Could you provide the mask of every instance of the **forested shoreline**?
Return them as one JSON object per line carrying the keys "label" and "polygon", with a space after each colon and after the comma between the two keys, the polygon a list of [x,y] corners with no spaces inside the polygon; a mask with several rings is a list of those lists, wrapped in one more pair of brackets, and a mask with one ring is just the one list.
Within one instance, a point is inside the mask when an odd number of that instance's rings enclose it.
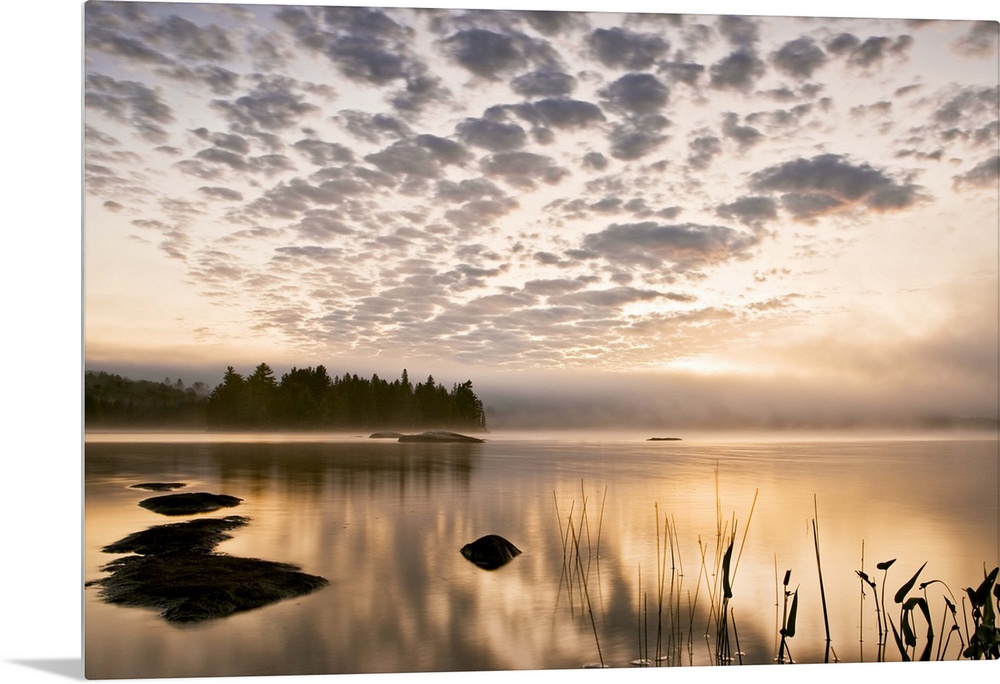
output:
{"label": "forested shoreline", "polygon": [[331,377],[324,366],[293,368],[278,379],[267,363],[261,363],[245,378],[229,365],[221,383],[210,391],[202,382],[186,387],[181,380],[161,382],[135,381],[102,371],[86,371],[84,381],[85,424],[88,428],[156,427],[165,428],[267,430],[430,429],[449,428],[470,431],[486,431],[484,405],[472,389],[472,380],[454,384],[450,390],[430,376],[424,382],[412,383],[405,368],[400,378],[389,381],[375,374],[369,379],[350,373]]}

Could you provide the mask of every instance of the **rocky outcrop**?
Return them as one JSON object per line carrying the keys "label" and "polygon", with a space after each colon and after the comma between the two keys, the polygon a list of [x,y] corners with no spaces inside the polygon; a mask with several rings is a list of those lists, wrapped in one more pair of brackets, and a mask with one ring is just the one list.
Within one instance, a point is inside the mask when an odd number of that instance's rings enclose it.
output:
{"label": "rocky outcrop", "polygon": [[482,443],[486,440],[457,433],[445,431],[427,431],[422,433],[403,435],[399,437],[398,442],[423,442],[446,443]]}
{"label": "rocky outcrop", "polygon": [[215,511],[221,508],[238,506],[242,499],[233,496],[207,493],[203,492],[172,494],[150,498],[139,502],[139,506],[160,514],[171,516]]}

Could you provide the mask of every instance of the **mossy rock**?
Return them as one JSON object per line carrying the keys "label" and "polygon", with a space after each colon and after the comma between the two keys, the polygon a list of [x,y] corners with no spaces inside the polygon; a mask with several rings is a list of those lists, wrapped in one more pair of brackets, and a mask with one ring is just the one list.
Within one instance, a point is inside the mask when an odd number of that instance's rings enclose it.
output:
{"label": "mossy rock", "polygon": [[250,519],[244,516],[228,516],[224,518],[207,518],[156,526],[129,535],[120,540],[101,548],[105,553],[133,553],[143,555],[187,554],[210,554],[221,541],[232,538],[227,531],[247,524]]}
{"label": "mossy rock", "polygon": [[112,574],[107,577],[89,582],[88,586],[97,586],[103,600],[112,604],[158,609],[162,618],[168,621],[189,623],[225,617],[234,613],[260,607],[279,600],[307,594],[329,584],[325,578],[300,572],[297,566],[285,563],[217,554],[167,554],[144,556],[125,556],[109,563],[102,568]]}
{"label": "mossy rock", "polygon": [[160,514],[171,516],[210,512],[226,507],[235,507],[243,500],[233,496],[199,492],[172,494],[149,498],[139,502],[139,506]]}
{"label": "mossy rock", "polygon": [[489,570],[497,569],[522,553],[516,546],[501,536],[492,534],[482,537],[462,547],[461,554],[469,561],[482,568]]}
{"label": "mossy rock", "polygon": [[131,485],[131,488],[148,490],[151,491],[170,491],[185,487],[186,483],[158,483],[153,482],[149,483],[143,483]]}

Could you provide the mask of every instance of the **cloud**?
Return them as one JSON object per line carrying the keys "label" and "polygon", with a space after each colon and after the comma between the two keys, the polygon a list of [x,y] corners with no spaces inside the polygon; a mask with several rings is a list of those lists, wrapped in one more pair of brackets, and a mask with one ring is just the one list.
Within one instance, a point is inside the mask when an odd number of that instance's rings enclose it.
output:
{"label": "cloud", "polygon": [[216,147],[202,149],[196,153],[195,157],[200,160],[206,162],[225,165],[235,170],[245,170],[248,164],[246,158],[242,155],[223,149]]}
{"label": "cloud", "polygon": [[344,220],[340,212],[323,209],[313,209],[304,212],[300,221],[292,227],[306,240],[324,242],[344,236],[351,235],[355,232]]}
{"label": "cloud", "polygon": [[652,222],[629,224],[613,224],[602,231],[586,235],[582,243],[585,249],[611,262],[653,268],[668,264],[679,272],[749,256],[749,250],[758,244],[760,239],[756,234],[741,232],[722,226],[687,223],[665,225]]}
{"label": "cloud", "polygon": [[276,18],[291,29],[299,45],[330,60],[344,76],[358,83],[379,87],[397,84],[401,89],[387,95],[390,102],[400,111],[418,111],[430,102],[445,101],[451,96],[438,77],[429,74],[428,66],[412,50],[413,29],[396,21],[381,9],[357,7],[284,7],[275,14]]}
{"label": "cloud", "polygon": [[965,172],[953,177],[953,184],[956,189],[964,189],[965,187],[982,188],[996,190],[1000,176],[1000,156],[995,155]]}
{"label": "cloud", "polygon": [[173,110],[161,97],[158,89],[133,81],[120,81],[110,77],[96,74],[86,77],[84,103],[87,108],[101,112],[110,118],[131,125],[139,135],[153,142],[163,142],[169,137],[163,125],[174,122]]}
{"label": "cloud", "polygon": [[994,21],[977,21],[972,23],[967,33],[954,43],[955,50],[961,54],[971,57],[995,57],[997,53],[998,35],[998,23]]}
{"label": "cloud", "polygon": [[663,299],[688,303],[695,300],[694,296],[675,293],[666,293],[655,290],[646,290],[630,287],[617,287],[600,290],[591,290],[550,297],[550,302],[559,305],[594,307],[617,309],[631,303]]}
{"label": "cloud", "polygon": [[666,119],[656,116],[643,118],[626,124],[616,124],[609,135],[611,146],[610,152],[613,157],[624,160],[634,160],[642,157],[652,152],[660,146],[667,138],[659,132],[668,125]]}
{"label": "cloud", "polygon": [[455,164],[460,165],[472,158],[472,154],[460,144],[452,140],[428,134],[420,134],[413,139],[415,143],[428,150],[435,159],[441,164]]}
{"label": "cloud", "polygon": [[87,7],[85,14],[85,31],[87,47],[138,61],[163,64],[185,61],[198,62],[232,59],[236,52],[234,42],[225,30],[214,24],[201,26],[177,14],[156,17],[144,8],[120,5],[113,3],[97,3]]}
{"label": "cloud", "polygon": [[766,64],[753,51],[746,49],[739,49],[710,66],[710,86],[717,89],[731,89],[743,91],[751,90],[757,80],[763,76],[766,70]]}
{"label": "cloud", "polygon": [[454,225],[462,229],[468,230],[480,228],[490,224],[496,219],[508,214],[518,208],[518,204],[516,200],[507,197],[499,199],[485,198],[470,200],[457,209],[452,209],[445,212],[445,218]]}
{"label": "cloud", "polygon": [[506,197],[505,193],[492,182],[484,178],[475,178],[471,179],[464,179],[458,182],[447,180],[439,180],[437,197],[453,202],[465,202],[486,197],[497,199]]}
{"label": "cloud", "polygon": [[236,126],[251,128],[259,127],[269,130],[283,130],[297,124],[302,117],[318,110],[317,106],[304,101],[302,95],[293,91],[299,84],[293,79],[281,75],[262,77],[251,92],[234,100],[212,100],[212,107],[222,113]]}
{"label": "cloud", "polygon": [[144,38],[153,42],[169,44],[173,52],[181,59],[196,61],[213,61],[229,59],[235,54],[235,48],[227,33],[217,25],[199,26],[185,18],[175,15],[170,15],[159,22],[152,31],[145,33]]}
{"label": "cloud", "polygon": [[134,226],[149,231],[161,238],[158,244],[159,249],[165,253],[168,258],[175,259],[183,262],[187,260],[187,255],[192,244],[191,238],[182,226],[171,224],[159,220],[143,219],[137,219],[130,222]]}
{"label": "cloud", "polygon": [[655,61],[669,50],[669,43],[658,34],[652,33],[636,33],[615,27],[610,29],[597,28],[588,37],[588,44],[604,65],[636,71],[648,69]]}
{"label": "cloud", "polygon": [[584,167],[596,170],[602,170],[606,168],[608,164],[607,158],[602,154],[598,152],[590,152],[585,154],[582,160]]}
{"label": "cloud", "polygon": [[666,104],[670,93],[669,88],[660,81],[654,75],[647,73],[629,73],[622,76],[602,90],[600,94],[607,101],[610,106],[632,114],[646,114],[659,112]]}
{"label": "cloud", "polygon": [[688,62],[664,62],[659,65],[661,70],[668,74],[674,81],[681,82],[691,86],[695,85],[705,70],[704,65]]}
{"label": "cloud", "polygon": [[456,135],[466,143],[487,149],[495,152],[499,151],[519,149],[525,145],[526,137],[524,129],[520,125],[481,118],[468,118],[456,125]]}
{"label": "cloud", "polygon": [[602,122],[606,119],[600,108],[592,103],[560,97],[561,98],[548,98],[531,103],[532,108],[545,123],[558,128],[565,128],[586,126],[592,123]]}
{"label": "cloud", "polygon": [[204,140],[210,141],[214,145],[218,147],[233,151],[240,154],[245,154],[249,152],[249,144],[246,138],[237,134],[217,133],[213,133],[202,127],[192,131],[195,135]]}
{"label": "cloud", "polygon": [[437,178],[441,172],[440,167],[434,154],[425,147],[408,141],[399,141],[376,153],[367,155],[364,159],[385,173],[396,176],[403,175],[426,178]]}
{"label": "cloud", "polygon": [[932,115],[934,121],[940,125],[953,126],[963,126],[968,130],[980,116],[996,117],[997,100],[1000,95],[1000,86],[984,87],[970,86],[948,95],[944,101],[935,110]]}
{"label": "cloud", "polygon": [[243,201],[243,195],[236,191],[228,188],[220,187],[216,187],[202,186],[197,190],[201,193],[212,199],[231,201]]}
{"label": "cloud", "polygon": [[130,60],[158,64],[168,64],[171,60],[164,54],[150,47],[149,40],[139,36],[122,34],[123,22],[115,15],[116,5],[109,3],[88,6],[84,16],[85,46],[88,50],[98,50],[105,53],[120,56]]}
{"label": "cloud", "polygon": [[721,205],[716,208],[716,214],[723,218],[738,220],[745,225],[758,225],[764,221],[777,218],[777,204],[772,198],[759,196],[747,196],[730,203]]}
{"label": "cloud", "polygon": [[276,218],[294,218],[317,205],[338,205],[348,203],[352,197],[367,195],[372,192],[372,187],[364,178],[351,172],[355,169],[339,169],[336,176],[314,184],[300,178],[296,178],[280,182],[251,203],[245,206],[242,213],[248,216],[268,216]]}
{"label": "cloud", "polygon": [[755,191],[788,193],[783,198],[783,204],[798,218],[811,217],[852,206],[856,206],[878,211],[906,209],[925,199],[921,187],[904,180],[898,180],[866,163],[853,163],[842,155],[826,154],[807,159],[800,158],[770,167],[752,174],[749,186]]}
{"label": "cloud", "polygon": [[760,131],[753,127],[739,124],[739,116],[732,112],[727,112],[724,117],[722,130],[725,136],[737,142],[741,149],[746,149],[764,140],[764,136]]}
{"label": "cloud", "polygon": [[536,179],[551,185],[557,183],[570,172],[556,164],[552,158],[525,151],[512,151],[510,152],[499,152],[488,156],[480,163],[485,175],[498,177],[515,186],[525,189],[534,188]]}
{"label": "cloud", "polygon": [[349,163],[355,157],[350,149],[339,143],[333,143],[311,138],[295,141],[293,147],[307,156],[310,162],[317,166],[327,166],[334,163]]}
{"label": "cloud", "polygon": [[719,17],[716,23],[717,29],[727,39],[731,45],[738,47],[750,47],[759,40],[759,21],[751,17],[729,15]]}
{"label": "cloud", "polygon": [[850,65],[862,68],[879,66],[890,56],[903,57],[912,45],[912,37],[903,34],[895,39],[883,36],[875,36],[867,38],[863,41],[855,35],[848,33],[841,33],[829,40],[825,47],[832,54],[845,57]]}
{"label": "cloud", "polygon": [[336,64],[344,75],[352,79],[381,84],[405,77],[405,59],[407,40],[412,33],[394,21],[386,13],[374,8],[334,7],[314,8],[288,7],[280,10],[275,16],[293,29],[300,44],[307,48],[320,52]]}
{"label": "cloud", "polygon": [[460,65],[475,75],[492,80],[497,79],[503,74],[522,69],[532,63],[544,67],[552,67],[555,63],[554,52],[546,43],[518,32],[503,33],[481,28],[461,30],[442,40],[441,44],[447,53]]}
{"label": "cloud", "polygon": [[827,62],[826,53],[809,37],[803,37],[785,43],[781,48],[771,54],[771,59],[778,69],[788,74],[802,78],[810,78],[815,70]]}
{"label": "cloud", "polygon": [[386,137],[399,139],[413,135],[409,125],[401,118],[382,113],[371,114],[366,112],[350,109],[352,110],[341,110],[335,118],[350,132],[358,138],[374,143],[378,143]]}
{"label": "cloud", "polygon": [[523,74],[511,80],[511,88],[517,93],[525,97],[540,96],[548,96],[555,97],[568,95],[572,93],[576,86],[576,79],[572,76],[561,71],[550,69],[542,69]]}
{"label": "cloud", "polygon": [[688,163],[691,168],[697,170],[703,170],[708,168],[711,164],[713,159],[721,153],[721,142],[718,137],[710,135],[702,135],[691,140],[688,144],[689,150]]}

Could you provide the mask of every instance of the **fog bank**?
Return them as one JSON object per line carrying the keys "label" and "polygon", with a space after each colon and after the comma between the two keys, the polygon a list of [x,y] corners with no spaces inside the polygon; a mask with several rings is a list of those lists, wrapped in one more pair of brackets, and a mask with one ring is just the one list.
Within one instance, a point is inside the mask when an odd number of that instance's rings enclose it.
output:
{"label": "fog bank", "polygon": [[490,429],[645,427],[666,429],[793,428],[877,428],[986,427],[997,429],[998,409],[996,378],[984,377],[977,387],[954,387],[929,379],[915,379],[905,384],[873,383],[858,385],[831,379],[804,379],[771,377],[699,376],[694,374],[578,373],[552,373],[487,378],[477,383],[477,389],[485,404]]}

